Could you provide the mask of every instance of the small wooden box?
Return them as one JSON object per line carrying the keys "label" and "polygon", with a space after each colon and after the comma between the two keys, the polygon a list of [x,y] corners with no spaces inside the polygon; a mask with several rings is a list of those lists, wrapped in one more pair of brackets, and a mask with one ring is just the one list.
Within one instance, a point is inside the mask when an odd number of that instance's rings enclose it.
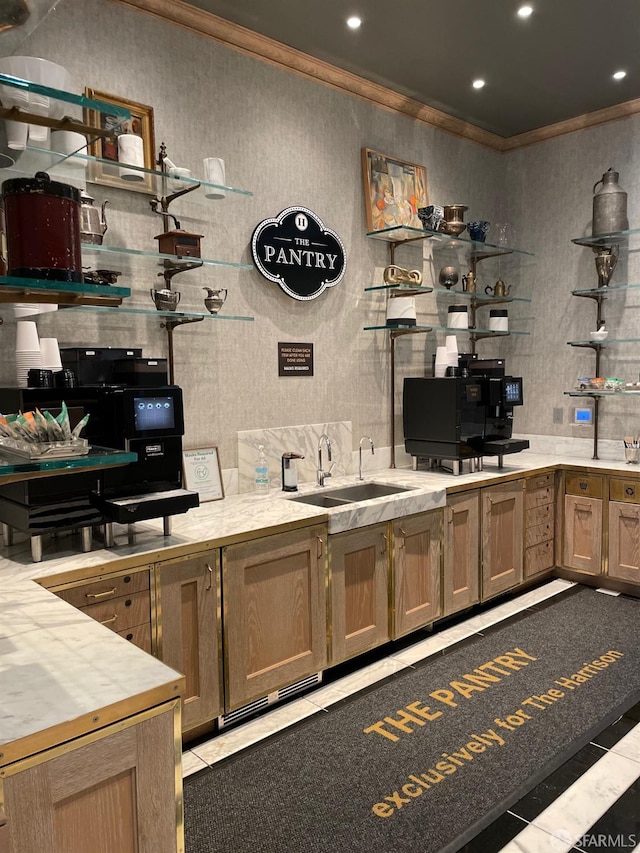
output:
{"label": "small wooden box", "polygon": [[165,254],[172,254],[181,257],[190,257],[201,258],[200,240],[204,235],[187,232],[183,230],[173,230],[156,236],[155,238],[159,243],[159,252]]}

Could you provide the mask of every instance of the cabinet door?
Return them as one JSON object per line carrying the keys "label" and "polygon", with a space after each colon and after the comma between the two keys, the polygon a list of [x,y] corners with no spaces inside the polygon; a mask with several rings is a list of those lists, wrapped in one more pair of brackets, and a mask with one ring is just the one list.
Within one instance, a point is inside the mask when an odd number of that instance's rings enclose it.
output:
{"label": "cabinet door", "polygon": [[325,574],[327,536],[324,524],[223,548],[224,651],[225,665],[225,708],[227,712],[324,669],[327,661]]}
{"label": "cabinet door", "polygon": [[381,524],[329,537],[330,592],[331,598],[331,663],[335,664],[382,644],[390,639],[389,622],[389,569],[388,524]]}
{"label": "cabinet door", "polygon": [[480,554],[479,519],[479,491],[450,496],[444,512],[444,546],[443,587],[444,615],[448,615],[471,606],[479,601],[479,576]]}
{"label": "cabinet door", "polygon": [[523,481],[519,480],[514,482],[482,489],[482,599],[485,600],[522,582],[523,572]]}
{"label": "cabinet door", "polygon": [[394,626],[393,637],[396,638],[432,622],[442,614],[440,582],[442,544],[442,511],[434,511],[412,516],[393,522],[394,553]]}
{"label": "cabinet door", "polygon": [[640,584],[640,505],[636,504],[611,501],[609,505],[609,563],[608,574],[612,577]]}
{"label": "cabinet door", "polygon": [[222,713],[221,678],[219,561],[217,552],[209,552],[194,556],[158,564],[158,655],[163,662],[185,675],[186,687],[183,696],[182,724],[184,732],[212,719]]}
{"label": "cabinet door", "polygon": [[596,575],[601,573],[602,533],[602,500],[598,498],[578,496],[566,493],[565,500],[564,537],[563,548],[563,562],[566,567]]}
{"label": "cabinet door", "polygon": [[125,725],[117,724],[85,737],[40,754],[36,762],[30,759],[4,769],[8,777],[3,780],[4,800],[7,821],[0,838],[6,845],[2,853],[158,853],[173,853],[184,850],[181,815],[181,790],[176,775],[179,756],[176,751],[175,729],[179,707],[176,702],[129,719]]}

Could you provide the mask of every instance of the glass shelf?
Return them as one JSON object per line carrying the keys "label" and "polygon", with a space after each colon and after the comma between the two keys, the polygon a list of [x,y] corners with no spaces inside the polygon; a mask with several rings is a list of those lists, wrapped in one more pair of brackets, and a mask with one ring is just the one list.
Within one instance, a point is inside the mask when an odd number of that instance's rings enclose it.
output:
{"label": "glass shelf", "polygon": [[563,395],[574,397],[611,397],[613,396],[621,398],[636,396],[636,397],[640,396],[640,390],[636,391],[630,391],[626,390],[622,391],[604,390],[597,390],[583,390],[565,391]]}
{"label": "glass shelf", "polygon": [[[134,171],[154,176],[160,181],[164,175],[171,184],[172,188],[168,190],[168,194],[173,191],[173,187],[178,184],[180,189],[186,189],[200,184],[199,189],[184,197],[184,201],[201,195],[203,201],[225,201],[232,197],[250,198],[254,194],[250,191],[226,185],[215,184],[196,177],[169,176],[157,169],[153,169],[96,157],[92,155],[81,153],[67,154],[32,146],[27,146],[26,151],[32,155],[31,162],[37,161],[37,168],[45,170],[55,169],[57,165],[64,165],[65,160],[72,159],[76,163],[80,161],[99,164],[114,169],[123,166]],[[213,189],[223,191],[228,194],[225,199],[207,199],[203,197]],[[3,171],[21,171],[19,159],[15,166]],[[122,189],[131,189],[131,183],[122,179]]]}
{"label": "glass shelf", "polygon": [[572,290],[572,295],[583,296],[591,296],[602,295],[604,298],[609,293],[621,292],[634,289],[640,288],[640,283],[624,283],[626,284],[611,285],[600,287]]}
{"label": "glass shelf", "polygon": [[471,301],[475,300],[488,303],[494,302],[501,303],[516,302],[531,303],[531,299],[522,297],[508,296],[498,297],[478,292],[459,291],[443,287],[433,286],[421,286],[389,284],[383,284],[369,286],[364,288],[365,291],[393,290],[404,295],[416,295],[435,292],[435,293],[448,295],[452,298],[459,298]]}
{"label": "glass shelf", "polygon": [[428,286],[404,284],[385,284],[379,285],[374,285],[363,288],[365,291],[392,290],[405,295],[414,295],[433,292],[435,288]]}
{"label": "glass shelf", "polygon": [[[106,262],[129,261],[129,267],[149,266],[150,262],[157,261],[161,267],[169,267],[173,264],[196,262],[200,263],[204,266],[210,266],[231,268],[241,270],[253,270],[253,264],[246,264],[212,259],[188,257],[149,251],[102,245],[88,244],[82,244],[83,263],[94,268],[103,268]],[[167,261],[170,263],[165,265],[163,261]],[[187,280],[180,278],[181,282]]]}
{"label": "glass shelf", "polygon": [[108,313],[125,313],[141,315],[146,315],[150,317],[166,318],[178,321],[183,320],[215,320],[254,321],[254,317],[250,316],[223,314],[216,314],[185,311],[164,311],[158,310],[152,307],[146,308],[138,306],[133,306],[123,305],[118,307],[100,306],[63,306],[64,310],[94,311]]}
{"label": "glass shelf", "polygon": [[399,243],[430,238],[440,244],[449,244],[455,248],[468,248],[476,255],[480,257],[484,254],[494,256],[513,253],[532,257],[533,253],[528,251],[506,246],[500,246],[486,242],[474,241],[464,237],[458,237],[411,226],[393,226],[377,231],[367,232],[367,237],[393,243]]}
{"label": "glass shelf", "polygon": [[32,461],[20,460],[3,454],[0,450],[0,483],[8,479],[15,480],[27,479],[47,473],[61,474],[79,469],[97,469],[111,466],[114,467],[126,465],[137,460],[137,453],[93,446],[87,455],[73,458],[52,459],[45,461]]}
{"label": "glass shelf", "polygon": [[115,304],[131,294],[130,288],[121,286],[97,285],[35,279],[13,276],[0,276],[0,303],[32,301],[42,301],[36,297],[55,294],[60,303],[82,303],[90,300],[89,304]]}
{"label": "glass shelf", "polygon": [[69,92],[22,79],[14,76],[0,73],[0,84],[13,88],[21,89],[68,103],[106,113],[119,118],[123,121],[131,118],[131,112],[127,108],[104,102],[79,94]]}
{"label": "glass shelf", "polygon": [[570,341],[566,343],[571,346],[581,347],[596,346],[596,345],[603,346],[614,344],[639,343],[640,339],[638,336],[633,338],[625,338],[613,339],[607,338],[602,341],[587,340],[579,341]]}
{"label": "glass shelf", "polygon": [[457,334],[459,333],[472,335],[473,334],[493,337],[497,337],[513,335],[529,335],[530,333],[526,331],[516,331],[498,332],[487,329],[476,328],[472,329],[452,328],[440,326],[422,326],[418,325],[414,326],[391,326],[384,324],[385,325],[365,326],[364,330],[412,331],[434,331],[446,332],[449,334]]}
{"label": "glass shelf", "polygon": [[628,229],[623,231],[613,232],[592,236],[586,236],[572,239],[571,242],[577,245],[593,248],[612,246],[614,245],[621,246],[626,246],[637,240],[640,235],[640,229]]}

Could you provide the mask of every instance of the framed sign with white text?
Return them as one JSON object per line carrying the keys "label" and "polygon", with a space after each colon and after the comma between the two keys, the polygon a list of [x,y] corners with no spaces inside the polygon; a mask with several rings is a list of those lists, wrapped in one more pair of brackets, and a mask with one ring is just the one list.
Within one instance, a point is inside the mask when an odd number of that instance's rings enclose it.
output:
{"label": "framed sign with white text", "polygon": [[224,495],[218,451],[218,447],[200,448],[183,451],[184,484],[187,489],[198,492],[201,502],[211,501],[223,499]]}

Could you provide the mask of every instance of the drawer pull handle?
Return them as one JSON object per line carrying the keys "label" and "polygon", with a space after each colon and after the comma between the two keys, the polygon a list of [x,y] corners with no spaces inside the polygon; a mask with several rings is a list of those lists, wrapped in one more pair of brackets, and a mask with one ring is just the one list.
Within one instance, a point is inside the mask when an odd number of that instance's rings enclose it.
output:
{"label": "drawer pull handle", "polygon": [[100,624],[105,625],[112,624],[118,619],[117,614],[114,614],[112,617],[106,620],[100,622]]}
{"label": "drawer pull handle", "polygon": [[209,574],[208,581],[208,583],[206,587],[207,590],[211,590],[213,585],[212,581],[213,577],[213,571],[211,565],[208,563],[206,563],[206,567]]}
{"label": "drawer pull handle", "polygon": [[106,598],[114,595],[116,591],[115,587],[105,591],[98,593],[86,593],[85,596],[88,599],[94,599],[92,600]]}
{"label": "drawer pull handle", "polygon": [[388,540],[387,534],[383,533],[381,533],[382,542],[380,554],[385,554],[387,550],[387,546]]}
{"label": "drawer pull handle", "polygon": [[587,490],[588,488],[588,483],[585,481],[580,481],[579,484],[579,488],[582,490]]}
{"label": "drawer pull handle", "polygon": [[625,486],[625,494],[630,497],[631,497],[635,496],[635,487],[631,487],[627,486],[626,488]]}
{"label": "drawer pull handle", "polygon": [[317,556],[319,558],[323,556],[323,541],[322,537],[318,536],[316,536],[318,545]]}
{"label": "drawer pull handle", "polygon": [[588,511],[592,510],[592,506],[590,504],[586,504],[576,503],[575,506],[579,509],[590,510]]}

